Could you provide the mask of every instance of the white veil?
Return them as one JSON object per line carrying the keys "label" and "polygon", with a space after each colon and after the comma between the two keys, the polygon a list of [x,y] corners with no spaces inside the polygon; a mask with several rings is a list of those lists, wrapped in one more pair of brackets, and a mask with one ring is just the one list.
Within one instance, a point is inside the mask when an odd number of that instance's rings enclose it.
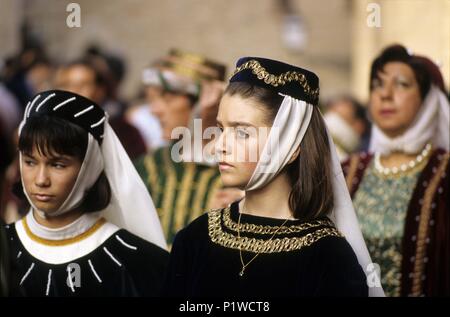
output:
{"label": "white veil", "polygon": [[110,125],[106,122],[102,148],[102,152],[104,159],[104,170],[110,184],[112,192],[112,198],[110,203],[104,212],[105,218],[116,225],[129,231],[165,249],[167,248],[166,242],[158,216],[152,200],[148,191],[133,165],[126,152]]}

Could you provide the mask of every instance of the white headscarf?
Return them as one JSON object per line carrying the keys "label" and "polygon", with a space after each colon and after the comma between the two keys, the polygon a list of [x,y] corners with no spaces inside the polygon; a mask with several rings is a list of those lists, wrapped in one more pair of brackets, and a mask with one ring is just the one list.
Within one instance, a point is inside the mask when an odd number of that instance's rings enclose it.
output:
{"label": "white headscarf", "polygon": [[360,142],[360,137],[356,131],[352,128],[350,124],[345,121],[339,114],[333,111],[327,111],[323,117],[328,128],[333,137],[336,147],[337,152],[341,162],[345,161],[349,156],[352,153],[356,150]]}
{"label": "white headscarf", "polygon": [[[104,125],[103,141],[101,146],[88,131],[88,145],[86,154],[75,183],[69,195],[56,212],[52,216],[60,215],[73,209],[80,205],[87,190],[91,188],[103,170],[111,188],[111,200],[108,206],[100,213],[110,222],[121,228],[125,229],[136,235],[165,249],[167,246],[156,210],[148,191],[119,140],[109,124],[105,115],[100,123]],[[24,117],[19,128],[19,136],[29,116],[30,110],[35,111],[31,102],[26,109]],[[24,186],[24,192],[31,206],[38,212],[43,213],[32,202]],[[20,156],[20,168],[22,172],[22,160]]]}
{"label": "white headscarf", "polygon": [[448,99],[442,91],[434,85],[432,85],[422,104],[420,109],[410,127],[400,136],[393,138],[388,137],[375,123],[372,127],[372,134],[369,149],[370,152],[378,152],[384,155],[390,154],[391,152],[398,151],[409,154],[415,154],[421,151],[430,140],[434,146],[442,148],[449,152],[450,148],[450,107]]}
{"label": "white headscarf", "polygon": [[[314,106],[304,101],[285,95],[274,121],[272,129],[262,153],[261,158],[245,190],[254,190],[262,187],[269,183],[286,165],[300,144],[307,130],[311,119]],[[335,224],[338,230],[344,235],[356,254],[359,263],[365,271],[368,279],[373,279],[374,272],[367,273],[373,267],[371,259],[362,235],[350,195],[348,191],[339,159],[331,135],[327,128],[329,143],[332,159],[330,163],[333,176],[334,209],[330,217]],[[382,287],[369,287],[369,296],[385,296]],[[278,153],[275,159],[269,157],[269,153]],[[270,150],[272,146],[277,146],[277,151]],[[380,281],[380,276],[375,277]],[[263,158],[270,158],[264,161]],[[277,131],[277,133],[272,133],[272,131]]]}

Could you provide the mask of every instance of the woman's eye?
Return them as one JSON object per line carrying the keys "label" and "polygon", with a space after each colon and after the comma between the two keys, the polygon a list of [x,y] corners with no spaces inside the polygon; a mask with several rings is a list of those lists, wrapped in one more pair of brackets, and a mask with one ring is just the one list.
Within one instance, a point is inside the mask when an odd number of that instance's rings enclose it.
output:
{"label": "woman's eye", "polygon": [[396,85],[400,87],[407,88],[411,85],[409,83],[405,81],[399,81],[401,80],[397,81],[396,80]]}
{"label": "woman's eye", "polygon": [[61,169],[66,167],[66,165],[61,163],[53,163],[52,166],[58,169]]}
{"label": "woman's eye", "polygon": [[237,129],[236,133],[238,137],[242,138],[246,138],[250,136],[249,135],[245,130],[241,129]]}
{"label": "woman's eye", "polygon": [[34,166],[35,164],[33,161],[29,160],[25,160],[25,164],[28,166]]}

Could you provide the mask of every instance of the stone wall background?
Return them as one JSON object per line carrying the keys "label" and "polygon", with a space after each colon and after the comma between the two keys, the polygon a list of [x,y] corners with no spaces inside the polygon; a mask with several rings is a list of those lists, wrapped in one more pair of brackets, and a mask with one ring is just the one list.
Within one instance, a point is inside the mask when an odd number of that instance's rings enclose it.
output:
{"label": "stone wall background", "polygon": [[[339,93],[351,92],[364,102],[367,96],[367,81],[369,65],[374,56],[385,46],[393,42],[401,42],[416,52],[427,55],[441,62],[447,85],[449,81],[450,41],[450,0],[292,0],[293,6],[305,20],[308,40],[305,50],[301,53],[292,52],[284,46],[281,38],[283,17],[279,5],[280,0],[101,0],[94,1],[82,0],[76,1],[58,0],[0,0],[0,59],[19,50],[19,29],[22,19],[27,19],[32,27],[33,32],[43,40],[52,59],[63,62],[78,57],[88,44],[95,43],[126,58],[129,69],[122,88],[123,96],[132,97],[139,88],[141,71],[148,63],[164,54],[173,47],[204,54],[226,63],[230,73],[237,58],[247,55],[255,55],[284,60],[315,71],[321,79],[321,92],[322,100]],[[66,7],[71,1],[81,5],[81,28],[69,28],[66,24]],[[367,26],[367,3],[379,3],[381,10],[381,28],[371,28]]]}

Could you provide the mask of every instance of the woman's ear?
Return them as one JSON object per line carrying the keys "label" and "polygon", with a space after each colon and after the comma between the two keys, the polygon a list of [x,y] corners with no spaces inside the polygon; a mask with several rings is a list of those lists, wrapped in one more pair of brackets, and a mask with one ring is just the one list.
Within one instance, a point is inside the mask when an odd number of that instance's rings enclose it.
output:
{"label": "woman's ear", "polygon": [[289,164],[290,164],[296,160],[300,153],[300,145],[293,154],[291,158],[288,163]]}

